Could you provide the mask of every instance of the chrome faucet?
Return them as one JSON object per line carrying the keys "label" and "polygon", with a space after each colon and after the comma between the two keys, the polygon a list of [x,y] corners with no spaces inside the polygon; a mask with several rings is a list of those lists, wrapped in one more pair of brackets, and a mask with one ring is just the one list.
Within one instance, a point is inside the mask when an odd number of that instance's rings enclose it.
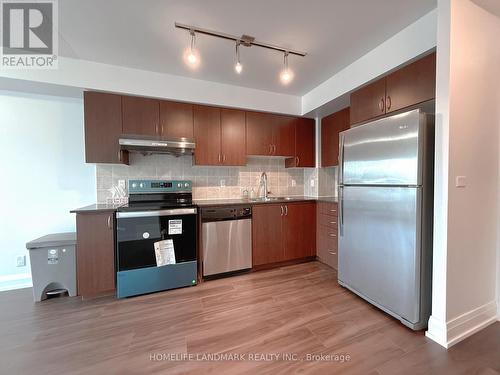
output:
{"label": "chrome faucet", "polygon": [[262,198],[267,199],[268,197],[268,190],[267,179],[267,175],[264,171],[261,175],[260,182],[260,186],[263,186],[264,193],[262,197]]}

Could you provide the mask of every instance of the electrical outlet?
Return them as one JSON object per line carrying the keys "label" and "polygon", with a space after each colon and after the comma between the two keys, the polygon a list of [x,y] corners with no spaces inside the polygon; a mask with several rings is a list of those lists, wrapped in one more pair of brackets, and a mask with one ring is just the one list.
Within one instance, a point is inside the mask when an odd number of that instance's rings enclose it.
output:
{"label": "electrical outlet", "polygon": [[220,187],[225,187],[226,185],[226,183],[225,179],[221,179],[220,182]]}
{"label": "electrical outlet", "polygon": [[22,256],[18,256],[17,259],[17,267],[25,267],[26,265],[26,256],[24,255]]}
{"label": "electrical outlet", "polygon": [[310,186],[313,187],[315,186],[315,181],[316,180],[312,179],[310,181]]}
{"label": "electrical outlet", "polygon": [[293,179],[291,181],[291,186],[294,187],[296,186],[296,181],[297,180]]}
{"label": "electrical outlet", "polygon": [[119,180],[118,181],[118,187],[124,189],[125,189],[125,180],[121,179]]}

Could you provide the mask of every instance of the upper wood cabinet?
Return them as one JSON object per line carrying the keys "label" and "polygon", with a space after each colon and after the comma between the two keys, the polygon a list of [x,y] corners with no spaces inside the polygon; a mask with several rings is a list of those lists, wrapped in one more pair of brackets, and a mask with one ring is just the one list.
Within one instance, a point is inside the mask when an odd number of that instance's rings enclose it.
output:
{"label": "upper wood cabinet", "polygon": [[84,94],[84,113],[85,135],[85,159],[87,163],[118,163],[129,164],[128,152],[124,151],[120,151],[120,147],[118,141],[122,133],[122,97],[119,95],[86,91]]}
{"label": "upper wood cabinet", "polygon": [[122,128],[123,134],[138,135],[144,135],[153,136],[160,135],[159,120],[159,101],[155,99],[129,96],[122,96],[122,108],[123,124]]}
{"label": "upper wood cabinet", "polygon": [[285,164],[286,168],[295,167],[315,167],[315,123],[314,119],[302,118],[297,118],[295,121],[295,138],[294,142],[295,146],[295,157],[286,159]]}
{"label": "upper wood cabinet", "polygon": [[246,115],[244,111],[231,109],[221,109],[220,113],[221,119],[221,144],[222,164],[229,166],[242,166],[246,165]]}
{"label": "upper wood cabinet", "polygon": [[273,149],[273,115],[267,113],[255,112],[246,112],[246,151],[247,155],[261,155],[268,156],[272,155]]}
{"label": "upper wood cabinet", "polygon": [[280,115],[273,115],[273,122],[272,126],[273,134],[273,151],[272,156],[295,156],[295,129],[296,119],[295,117]]}
{"label": "upper wood cabinet", "polygon": [[160,133],[162,137],[171,138],[193,138],[194,134],[193,105],[188,103],[184,103],[169,101],[160,101],[159,109],[160,123]]}
{"label": "upper wood cabinet", "polygon": [[253,266],[257,266],[291,260],[310,257],[316,254],[316,202],[300,202],[302,203],[280,204],[272,204],[258,205],[253,207],[252,219]]}
{"label": "upper wood cabinet", "polygon": [[194,135],[196,146],[194,156],[194,164],[199,165],[217,165],[221,164],[222,158],[220,151],[220,109],[216,107],[194,105]]}
{"label": "upper wood cabinet", "polygon": [[387,113],[393,112],[406,107],[433,99],[435,97],[436,81],[436,54],[433,53],[421,59],[398,70],[386,77],[386,109]]}
{"label": "upper wood cabinet", "polygon": [[408,65],[374,82],[355,91],[351,95],[351,109],[350,118],[351,124],[355,124],[379,117],[392,112],[418,104],[435,98],[436,72],[436,54],[432,53],[427,56]]}
{"label": "upper wood cabinet", "polygon": [[100,212],[77,213],[76,217],[77,239],[77,283],[78,295],[85,296],[95,296],[101,294],[113,292],[115,288],[115,284],[114,225],[114,211]]}
{"label": "upper wood cabinet", "polygon": [[221,109],[217,107],[202,106],[194,105],[194,136],[196,144],[194,159],[195,165],[224,165],[231,166],[246,165],[246,160],[245,145],[246,141],[245,126],[245,111],[226,109]]}
{"label": "upper wood cabinet", "polygon": [[324,167],[338,166],[339,146],[339,133],[350,128],[350,109],[348,107],[340,111],[326,117],[321,120],[321,166]]}

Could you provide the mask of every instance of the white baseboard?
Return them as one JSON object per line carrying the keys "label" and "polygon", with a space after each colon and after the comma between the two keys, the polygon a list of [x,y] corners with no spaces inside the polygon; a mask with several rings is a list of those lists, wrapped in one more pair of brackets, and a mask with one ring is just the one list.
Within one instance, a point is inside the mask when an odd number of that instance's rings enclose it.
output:
{"label": "white baseboard", "polygon": [[449,348],[454,345],[498,320],[499,316],[497,310],[497,301],[492,301],[475,309],[469,311],[457,317],[452,319],[444,324],[440,321],[432,316],[429,320],[429,328],[425,335],[445,348]]}
{"label": "white baseboard", "polygon": [[4,291],[32,287],[31,273],[26,273],[24,274],[19,274],[3,276],[0,276],[0,291]]}

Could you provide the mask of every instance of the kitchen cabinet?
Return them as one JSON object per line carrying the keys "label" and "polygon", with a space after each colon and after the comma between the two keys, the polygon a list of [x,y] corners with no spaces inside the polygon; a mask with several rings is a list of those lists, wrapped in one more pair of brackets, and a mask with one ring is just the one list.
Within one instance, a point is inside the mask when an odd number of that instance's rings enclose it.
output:
{"label": "kitchen cabinet", "polygon": [[435,97],[436,79],[436,54],[434,53],[402,68],[387,76],[386,81],[386,112],[389,113],[412,105],[430,100]]}
{"label": "kitchen cabinet", "polygon": [[159,120],[159,100],[140,97],[126,96],[122,96],[122,113],[123,123],[122,128],[123,134],[132,135],[137,135],[156,136],[160,135]]}
{"label": "kitchen cabinet", "polygon": [[339,133],[350,128],[350,109],[348,107],[344,109],[328,116],[321,120],[321,167],[327,167],[338,166],[339,148]]}
{"label": "kitchen cabinet", "polygon": [[245,165],[246,161],[245,144],[246,140],[245,123],[245,111],[226,109],[221,109],[217,107],[199,106],[194,106],[194,133],[196,145],[194,163],[197,165],[223,165],[230,166]]}
{"label": "kitchen cabinet", "polygon": [[316,213],[315,202],[301,202],[299,203],[275,204],[269,204],[257,205],[253,207],[253,215],[252,219],[253,267],[285,261],[306,258],[315,255],[316,229]]}
{"label": "kitchen cabinet", "polygon": [[247,143],[246,145],[247,155],[259,155],[268,156],[272,155],[273,149],[273,115],[267,113],[253,112],[246,112],[246,137]]}
{"label": "kitchen cabinet", "polygon": [[335,269],[338,269],[338,236],[337,203],[329,202],[318,202],[317,207],[317,256],[319,260]]}
{"label": "kitchen cabinet", "polygon": [[316,255],[316,203],[297,203],[295,204],[286,204],[284,207],[284,213],[283,217],[284,223],[283,228],[284,260],[290,260],[308,257]]}
{"label": "kitchen cabinet", "polygon": [[114,225],[114,211],[106,211],[104,212],[99,212],[77,213],[76,217],[77,239],[77,281],[78,295],[85,296],[92,296],[114,292],[115,286]]}
{"label": "kitchen cabinet", "polygon": [[246,165],[246,115],[244,111],[231,109],[221,109],[220,115],[221,117],[221,135],[220,146],[222,157],[222,164],[229,166],[242,166]]}
{"label": "kitchen cabinet", "polygon": [[194,164],[199,165],[219,165],[222,161],[222,157],[220,151],[220,109],[216,107],[194,105],[194,135],[196,146],[194,156]]}
{"label": "kitchen cabinet", "polygon": [[84,115],[85,137],[85,159],[87,163],[106,163],[129,164],[128,152],[120,150],[118,141],[122,133],[122,97],[119,95],[96,92],[84,91]]}
{"label": "kitchen cabinet", "polygon": [[289,116],[273,115],[272,129],[273,137],[272,136],[273,151],[272,156],[295,156],[295,130],[296,118]]}
{"label": "kitchen cabinet", "polygon": [[435,98],[436,72],[436,53],[432,53],[390,74],[351,93],[351,105],[350,120],[351,124],[355,124],[379,117],[392,112],[424,102]]}
{"label": "kitchen cabinet", "polygon": [[194,137],[193,110],[193,104],[161,100],[159,106],[160,136],[167,138],[187,138],[191,139]]}
{"label": "kitchen cabinet", "polygon": [[302,118],[297,118],[295,121],[295,138],[294,142],[295,146],[295,157],[286,159],[285,164],[286,168],[295,167],[315,167],[315,123],[314,119]]}

